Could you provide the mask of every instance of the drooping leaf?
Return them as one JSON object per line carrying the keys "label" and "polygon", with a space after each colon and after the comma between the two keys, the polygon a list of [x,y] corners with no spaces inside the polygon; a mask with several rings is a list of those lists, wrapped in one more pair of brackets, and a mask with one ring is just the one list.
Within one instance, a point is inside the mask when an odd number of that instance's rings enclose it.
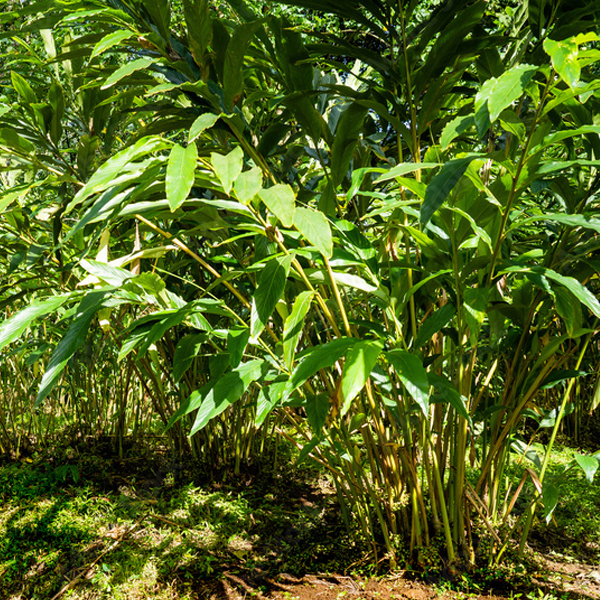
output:
{"label": "drooping leaf", "polygon": [[291,263],[293,259],[293,255],[287,255],[287,256],[275,258],[268,261],[260,275],[257,288],[254,294],[252,302],[250,335],[254,340],[258,337],[265,327],[284,291],[287,277]]}
{"label": "drooping leaf", "polygon": [[423,414],[427,415],[429,406],[429,382],[427,373],[420,359],[415,355],[399,349],[395,349],[385,353],[387,359],[393,368],[396,374],[406,389],[421,409]]}
{"label": "drooping leaf", "polygon": [[456,313],[456,307],[452,304],[446,304],[432,313],[425,321],[419,329],[414,345],[416,349],[427,343],[435,333],[439,331],[449,323]]}
{"label": "drooping leaf", "polygon": [[205,396],[197,395],[187,408],[189,412],[199,406],[197,416],[189,434],[191,436],[204,427],[209,421],[223,412],[226,408],[240,399],[252,382],[256,381],[261,377],[264,360],[257,359],[242,364],[220,378]]}
{"label": "drooping leaf", "polygon": [[295,196],[292,188],[286,184],[277,184],[272,187],[260,190],[259,195],[261,199],[267,207],[281,222],[286,227],[290,227],[294,224],[295,202]]}
{"label": "drooping leaf", "polygon": [[564,286],[583,304],[588,307],[595,316],[600,317],[600,303],[594,294],[583,285],[576,278],[561,275],[550,269],[540,269],[543,275],[552,280]]}
{"label": "drooping leaf", "polygon": [[426,162],[424,163],[402,163],[392,168],[376,179],[374,183],[379,183],[405,175],[421,169],[431,169],[440,166],[440,163]]}
{"label": "drooping leaf", "polygon": [[441,206],[467,169],[473,160],[480,158],[480,154],[470,154],[468,156],[451,160],[444,164],[442,168],[433,178],[428,185],[426,190],[425,197],[421,207],[420,218],[422,224],[425,225],[429,222],[433,215]]}
{"label": "drooping leaf", "polygon": [[207,340],[207,335],[202,332],[197,334],[189,334],[183,337],[176,345],[173,360],[173,379],[178,383],[190,367],[195,357],[199,354],[201,346]]}
{"label": "drooping leaf", "polygon": [[210,42],[212,30],[208,0],[183,0],[184,15],[188,31],[188,39],[193,58],[198,65],[202,65],[202,58]]}
{"label": "drooping leaf", "polygon": [[284,359],[289,369],[293,364],[296,347],[302,331],[304,320],[310,308],[314,292],[307,290],[299,294],[296,299],[293,306],[292,311],[285,320],[283,332],[283,345]]}
{"label": "drooping leaf", "polygon": [[227,110],[231,110],[243,93],[244,85],[244,75],[242,71],[244,64],[244,58],[250,42],[253,36],[262,26],[262,20],[238,25],[234,31],[228,44],[225,56],[223,73],[224,103]]}
{"label": "drooping leaf", "polygon": [[329,413],[331,400],[326,393],[322,393],[318,394],[309,394],[303,405],[306,411],[307,417],[312,430],[315,434],[319,435],[325,424]]}
{"label": "drooping leaf", "polygon": [[352,402],[362,389],[370,375],[372,370],[376,363],[384,344],[383,340],[365,340],[357,343],[348,351],[342,375],[341,388],[343,399],[343,403],[340,416],[344,416],[350,408]]}
{"label": "drooping leaf", "polygon": [[190,144],[196,140],[206,129],[210,129],[216,123],[220,116],[212,113],[204,113],[198,117],[193,123],[190,129],[188,137],[188,144]]}
{"label": "drooping leaf", "polygon": [[462,116],[458,116],[445,126],[440,139],[441,150],[446,150],[451,142],[457,137],[475,124],[475,121],[473,115],[464,115]]}
{"label": "drooping leaf", "polygon": [[333,245],[331,231],[328,220],[322,212],[303,207],[296,207],[294,214],[294,225],[302,235],[326,257],[330,258],[333,251]]}
{"label": "drooping leaf", "polygon": [[35,299],[29,305],[7,319],[0,324],[0,350],[6,346],[19,338],[21,334],[37,320],[55,311],[68,301],[70,296],[68,295],[59,295],[46,298]]}
{"label": "drooping leaf", "polygon": [[250,335],[250,331],[248,327],[237,327],[229,330],[227,336],[227,347],[229,354],[229,362],[232,367],[237,367],[240,363],[243,357],[243,355],[247,346]]}
{"label": "drooping leaf", "polygon": [[433,396],[430,403],[447,403],[455,409],[457,413],[467,420],[468,423],[471,424],[471,418],[467,410],[467,399],[458,392],[453,385],[449,382],[447,378],[436,373],[428,373],[428,379],[430,383],[438,393],[438,397]]}
{"label": "drooping leaf", "polygon": [[67,363],[85,341],[90,326],[93,319],[105,300],[108,290],[91,291],[82,299],[77,308],[74,318],[65,334],[56,347],[51,356],[41,381],[35,403],[36,407],[44,400],[57,384]]}
{"label": "drooping leaf", "polygon": [[185,202],[194,183],[194,177],[198,155],[197,147],[195,143],[191,143],[185,148],[176,143],[171,151],[167,165],[165,187],[167,199],[172,212],[178,209]]}
{"label": "drooping leaf", "polygon": [[216,174],[220,181],[226,194],[230,193],[233,183],[242,171],[244,154],[242,149],[238,146],[226,155],[222,155],[217,153],[211,153],[211,161]]}
{"label": "drooping leaf", "polygon": [[286,382],[282,381],[280,382],[276,382],[269,385],[263,385],[257,399],[257,404],[255,421],[255,425],[259,427],[262,425],[268,415],[281,400]]}
{"label": "drooping leaf", "polygon": [[95,45],[89,58],[92,59],[106,51],[118,45],[122,42],[134,36],[134,32],[129,30],[117,30],[106,35]]}
{"label": "drooping leaf", "polygon": [[332,365],[344,355],[358,340],[355,338],[338,338],[330,342],[315,347],[305,353],[301,361],[293,372],[289,380],[286,385],[285,396],[289,396],[292,392],[318,371],[323,368],[327,368]]}
{"label": "drooping leaf", "polygon": [[170,32],[171,10],[170,4],[168,0],[142,0],[142,4],[152,19],[163,39],[168,42],[170,41]]}
{"label": "drooping leaf", "polygon": [[140,58],[124,64],[120,67],[106,79],[105,83],[101,87],[102,90],[108,89],[126,77],[138,71],[146,70],[149,66],[159,61],[155,58]]}
{"label": "drooping leaf", "polygon": [[359,134],[368,111],[367,107],[353,103],[345,109],[340,118],[335,133],[335,137],[331,153],[331,170],[334,186],[339,185],[345,177],[358,141]]}

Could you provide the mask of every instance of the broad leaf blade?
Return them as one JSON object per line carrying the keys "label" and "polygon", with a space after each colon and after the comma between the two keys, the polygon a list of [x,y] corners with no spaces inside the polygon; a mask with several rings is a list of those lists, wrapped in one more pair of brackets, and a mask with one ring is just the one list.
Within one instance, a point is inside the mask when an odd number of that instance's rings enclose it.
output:
{"label": "broad leaf blade", "polygon": [[211,161],[216,174],[223,187],[224,193],[229,194],[233,183],[242,171],[243,165],[243,150],[239,147],[237,147],[226,155],[222,155],[217,153],[211,153]]}
{"label": "broad leaf blade", "polygon": [[292,367],[295,352],[298,341],[302,332],[304,320],[310,308],[314,293],[311,291],[305,291],[300,293],[296,299],[291,313],[285,320],[283,334],[283,347],[284,359],[288,368]]}
{"label": "broad leaf blade", "polygon": [[352,402],[362,389],[370,375],[375,365],[383,347],[383,340],[366,340],[359,342],[352,347],[347,354],[342,376],[341,387],[343,398],[343,403],[340,416],[344,416],[349,409]]}
{"label": "broad leaf blade", "polygon": [[0,350],[20,337],[20,335],[38,319],[47,315],[53,312],[63,305],[69,298],[68,294],[64,296],[54,296],[49,298],[37,299],[31,302],[29,306],[21,310],[0,324]]}
{"label": "broad leaf blade", "polygon": [[304,356],[287,383],[285,393],[286,397],[313,375],[322,368],[326,368],[332,365],[348,351],[358,340],[355,338],[339,338],[332,341],[314,348],[307,352]]}
{"label": "broad leaf blade", "polygon": [[290,227],[294,224],[295,202],[295,197],[292,188],[286,184],[277,184],[269,188],[260,190],[259,195],[261,199],[267,207],[281,222],[286,227]]}
{"label": "broad leaf blade", "polygon": [[185,202],[194,183],[194,177],[198,155],[196,144],[192,143],[185,148],[177,144],[172,148],[167,165],[165,187],[167,199],[172,212],[178,209]]}
{"label": "broad leaf blade", "polygon": [[419,406],[425,415],[427,415],[429,406],[429,382],[427,374],[420,359],[418,357],[403,350],[396,349],[386,353],[386,358],[392,366],[396,374],[406,389]]}
{"label": "broad leaf blade", "polygon": [[326,257],[330,258],[333,251],[333,245],[331,231],[328,220],[323,213],[308,208],[300,207],[296,207],[294,215],[294,225],[302,235]]}
{"label": "broad leaf blade", "polygon": [[85,341],[87,332],[95,315],[101,307],[108,290],[99,290],[91,292],[84,297],[77,308],[76,315],[64,336],[58,344],[51,356],[46,370],[43,376],[35,402],[36,407],[44,400],[56,385],[67,363],[76,351]]}
{"label": "broad leaf blade", "polygon": [[259,379],[262,373],[263,360],[257,359],[242,364],[238,367],[220,378],[201,401],[195,421],[189,434],[191,436],[204,427],[212,419],[220,414],[229,406],[239,400],[249,387],[251,383]]}
{"label": "broad leaf blade", "polygon": [[454,159],[447,162],[437,174],[433,178],[427,187],[425,198],[421,207],[420,219],[422,224],[425,225],[429,222],[433,215],[441,206],[467,169],[473,160],[481,156],[478,154],[471,154],[465,157]]}
{"label": "broad leaf blade", "polygon": [[257,338],[263,330],[277,303],[280,299],[284,291],[287,277],[293,256],[289,255],[282,258],[275,258],[267,262],[260,276],[257,288],[252,301],[250,334],[253,339]]}

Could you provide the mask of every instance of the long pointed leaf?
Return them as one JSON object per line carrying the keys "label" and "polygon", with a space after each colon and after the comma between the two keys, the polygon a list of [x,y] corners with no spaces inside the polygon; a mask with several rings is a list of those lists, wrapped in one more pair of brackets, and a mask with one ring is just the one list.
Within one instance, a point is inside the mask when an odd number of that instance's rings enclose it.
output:
{"label": "long pointed leaf", "polygon": [[177,144],[172,148],[167,165],[165,187],[167,199],[172,212],[178,209],[187,198],[194,183],[194,176],[198,155],[197,148],[195,143],[191,143],[185,148]]}

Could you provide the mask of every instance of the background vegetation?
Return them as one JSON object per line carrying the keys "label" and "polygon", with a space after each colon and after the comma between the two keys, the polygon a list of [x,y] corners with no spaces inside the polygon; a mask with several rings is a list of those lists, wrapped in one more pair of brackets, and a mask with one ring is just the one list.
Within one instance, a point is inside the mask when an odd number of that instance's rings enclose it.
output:
{"label": "background vegetation", "polygon": [[[163,436],[174,460],[192,459],[214,474],[238,473],[287,444],[328,472],[349,529],[370,545],[371,561],[395,567],[404,548],[423,565],[433,547],[451,567],[499,563],[509,547],[523,553],[535,516],[551,521],[563,475],[548,470],[550,452],[564,423],[578,443],[598,403],[598,192],[599,186],[598,7],[591,2],[498,2],[294,1],[288,7],[238,0],[219,5],[202,0],[40,1],[25,5],[6,1],[2,15],[0,290],[0,447],[6,456],[19,456],[50,443],[67,422],[75,439],[107,437],[122,458],[131,440]],[[598,467],[598,454],[575,453],[569,468],[580,469],[590,484]]]}

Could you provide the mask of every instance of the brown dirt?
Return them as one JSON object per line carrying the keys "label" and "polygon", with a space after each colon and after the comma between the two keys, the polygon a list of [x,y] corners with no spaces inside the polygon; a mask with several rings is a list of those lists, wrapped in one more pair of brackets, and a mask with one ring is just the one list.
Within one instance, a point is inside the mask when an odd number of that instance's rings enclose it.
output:
{"label": "brown dirt", "polygon": [[[322,574],[297,577],[284,573],[274,577],[250,577],[242,572],[225,572],[222,578],[200,583],[195,591],[200,600],[246,600],[250,598],[261,600],[429,600],[437,599],[444,600],[468,599],[473,600],[508,600],[512,598],[538,598],[567,600],[584,599],[600,600],[600,566],[580,563],[557,562],[548,557],[542,557],[539,571],[532,575],[532,585],[528,591],[507,596],[489,592],[485,593],[446,591],[443,585],[434,586],[406,579],[402,574],[375,579],[366,579],[341,575]],[[538,562],[541,555],[537,554]]]}
{"label": "brown dirt", "polygon": [[274,578],[266,578],[263,585],[256,589],[238,574],[226,573],[224,578],[219,581],[207,582],[202,589],[197,590],[199,598],[207,600],[244,600],[255,597],[259,600],[428,600],[436,599],[451,600],[468,598],[474,600],[509,600],[504,596],[498,596],[493,594],[481,595],[442,591],[423,583],[407,580],[400,575],[377,579],[363,579],[339,575],[306,575],[300,579],[284,573]]}

